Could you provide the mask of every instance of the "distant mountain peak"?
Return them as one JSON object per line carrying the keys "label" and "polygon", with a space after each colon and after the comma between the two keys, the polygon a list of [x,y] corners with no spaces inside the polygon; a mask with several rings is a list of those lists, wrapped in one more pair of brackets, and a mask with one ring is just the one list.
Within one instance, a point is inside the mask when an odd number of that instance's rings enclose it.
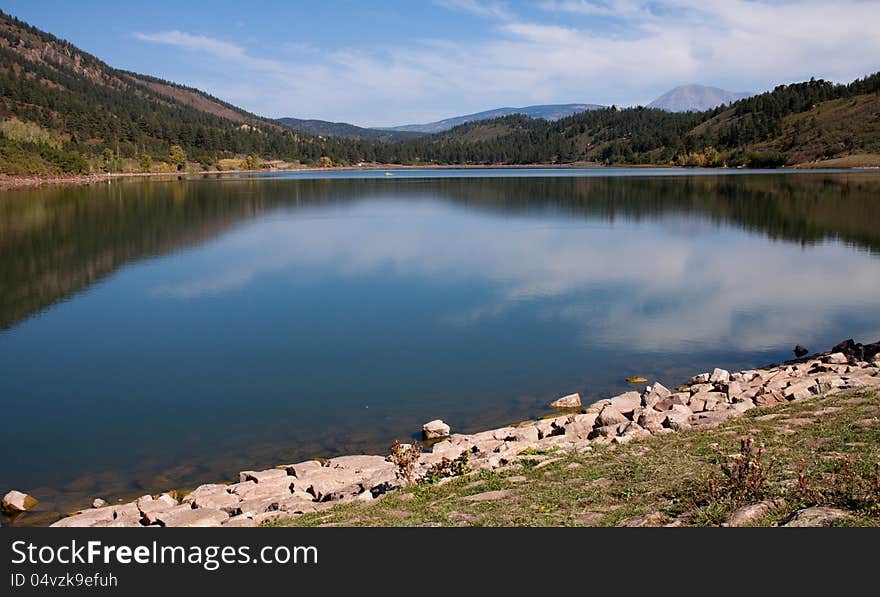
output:
{"label": "distant mountain peak", "polygon": [[738,100],[753,96],[753,92],[734,92],[715,87],[693,84],[687,84],[676,87],[649,103],[647,107],[660,109],[673,112],[703,111],[711,109],[723,104],[730,104]]}

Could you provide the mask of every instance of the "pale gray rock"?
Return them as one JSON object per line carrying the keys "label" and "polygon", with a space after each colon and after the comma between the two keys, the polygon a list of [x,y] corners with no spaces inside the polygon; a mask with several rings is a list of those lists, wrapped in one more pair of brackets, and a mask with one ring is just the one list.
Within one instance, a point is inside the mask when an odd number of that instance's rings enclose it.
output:
{"label": "pale gray rock", "polygon": [[564,429],[565,437],[581,440],[587,440],[593,432],[595,421],[594,422],[582,421],[574,421],[566,425]]}
{"label": "pale gray rock", "polygon": [[681,405],[686,406],[690,399],[690,395],[686,393],[675,393],[653,405],[653,409],[664,412],[676,405]]}
{"label": "pale gray rock", "polygon": [[756,406],[754,402],[750,400],[742,400],[731,405],[730,408],[740,413],[746,412],[749,410],[756,408]]}
{"label": "pale gray rock", "polygon": [[825,358],[825,362],[831,364],[842,365],[846,365],[849,361],[845,354],[839,352],[830,354]]}
{"label": "pale gray rock", "polygon": [[723,525],[730,527],[738,527],[749,526],[756,522],[777,506],[776,502],[769,500],[747,505],[735,510],[727,516]]}
{"label": "pale gray rock", "polygon": [[222,527],[246,527],[244,528],[256,527],[257,525],[253,517],[246,515],[238,515],[230,518],[222,523]]}
{"label": "pale gray rock", "polygon": [[637,424],[650,432],[655,433],[663,427],[663,423],[666,419],[666,415],[652,409],[646,409],[637,416]]}
{"label": "pale gray rock", "polygon": [[240,482],[253,481],[257,483],[276,480],[281,478],[285,478],[289,476],[286,469],[268,469],[270,470],[256,471],[244,471],[240,472]]}
{"label": "pale gray rock", "polygon": [[631,414],[635,409],[641,405],[641,395],[637,392],[631,391],[615,396],[610,399],[610,406],[614,407],[618,412],[624,415]]}
{"label": "pale gray rock", "polygon": [[707,428],[714,427],[734,416],[734,413],[740,414],[731,409],[719,409],[721,410],[710,411],[694,414],[688,421],[692,427]]}
{"label": "pale gray rock", "polygon": [[581,405],[581,398],[579,393],[574,393],[562,397],[550,403],[550,407],[555,408],[579,408]]}
{"label": "pale gray rock", "polygon": [[797,401],[810,398],[815,395],[815,390],[817,390],[816,383],[814,380],[810,379],[804,381],[796,382],[783,389],[782,393],[785,398],[790,401]]}
{"label": "pale gray rock", "polygon": [[11,490],[2,499],[2,510],[14,513],[27,511],[33,508],[39,501],[27,494],[16,490]]}
{"label": "pale gray rock", "polygon": [[510,440],[516,442],[537,442],[539,439],[539,434],[537,428],[533,426],[517,427],[510,436]]}
{"label": "pale gray rock", "polygon": [[727,383],[723,385],[723,389],[727,394],[731,402],[736,402],[739,397],[743,392],[743,388],[740,382],[731,380]]}
{"label": "pale gray rock", "polygon": [[691,377],[688,381],[688,385],[703,384],[708,383],[708,382],[712,374],[705,372]]}
{"label": "pale gray rock", "polygon": [[308,472],[317,470],[322,467],[322,462],[315,460],[310,460],[286,466],[286,470],[288,475],[296,477],[302,477],[308,474]]}
{"label": "pale gray rock", "polygon": [[730,379],[730,373],[726,370],[719,368],[715,368],[712,373],[709,379],[709,383],[727,383]]}
{"label": "pale gray rock", "polygon": [[239,495],[226,492],[222,493],[213,493],[198,497],[192,503],[193,507],[200,508],[217,509],[227,511],[231,509],[237,508],[242,499]]}
{"label": "pale gray rock", "polygon": [[688,388],[689,394],[694,394],[702,392],[709,392],[715,390],[715,384],[707,383],[702,384],[696,384],[692,385]]}
{"label": "pale gray rock", "polygon": [[424,439],[429,440],[444,438],[449,436],[451,431],[450,426],[439,419],[435,419],[422,425],[422,434]]}
{"label": "pale gray rock", "polygon": [[667,388],[659,382],[655,382],[651,387],[650,392],[659,395],[661,399],[670,396],[673,392]]}
{"label": "pale gray rock", "polygon": [[158,515],[179,506],[178,501],[168,494],[163,494],[155,499],[148,495],[143,496],[136,501],[136,505],[144,519],[151,523],[155,521]]}
{"label": "pale gray rock", "polygon": [[687,421],[693,414],[690,408],[684,405],[678,404],[674,404],[666,411],[661,414],[665,414],[665,419],[664,424],[667,426],[672,427],[674,423],[679,423]]}
{"label": "pale gray rock", "polygon": [[590,405],[583,411],[588,414],[592,413],[599,414],[603,408],[611,403],[609,399],[603,399],[595,402]]}
{"label": "pale gray rock", "polygon": [[180,504],[164,510],[149,510],[145,511],[141,510],[142,514],[141,520],[143,521],[148,525],[161,525],[160,519],[171,516],[177,513],[182,512],[190,511],[193,509],[191,504]]}
{"label": "pale gray rock", "polygon": [[852,517],[850,512],[836,508],[826,507],[813,507],[799,510],[786,522],[781,526],[786,527],[829,527],[837,523]]}
{"label": "pale gray rock", "polygon": [[610,404],[602,409],[597,418],[596,425],[601,427],[619,424],[629,422],[628,418],[612,405]]}
{"label": "pale gray rock", "polygon": [[199,486],[181,499],[182,503],[190,503],[199,497],[211,493],[226,493],[230,486],[219,484],[206,484]]}
{"label": "pale gray rock", "polygon": [[231,517],[225,511],[203,508],[201,509],[177,509],[171,512],[166,512],[159,515],[157,520],[160,525],[167,527],[214,527],[219,526]]}
{"label": "pale gray rock", "polygon": [[92,507],[95,508],[99,508],[103,507],[108,506],[108,502],[101,498],[95,498],[92,502]]}
{"label": "pale gray rock", "polygon": [[539,433],[539,438],[541,439],[565,432],[564,431],[564,427],[569,421],[569,416],[561,416],[548,419],[543,419],[535,423],[535,426]]}
{"label": "pale gray rock", "polygon": [[90,527],[100,522],[108,522],[114,520],[114,512],[112,508],[95,508],[85,510],[71,516],[63,518],[50,525],[52,527],[71,528],[86,527]]}

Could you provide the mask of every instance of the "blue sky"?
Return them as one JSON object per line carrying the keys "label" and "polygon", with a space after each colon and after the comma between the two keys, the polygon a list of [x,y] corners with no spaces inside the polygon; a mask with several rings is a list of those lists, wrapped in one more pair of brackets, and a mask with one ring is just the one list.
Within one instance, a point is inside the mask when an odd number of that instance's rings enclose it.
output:
{"label": "blue sky", "polygon": [[345,0],[224,2],[170,1],[128,2],[97,0],[0,0],[1,9],[69,41],[115,66],[195,86],[261,115],[327,119],[376,126],[421,122],[503,106],[579,102],[628,105],[646,103],[677,84],[701,83],[738,91],[758,91],[815,76],[842,82],[880,69],[880,1],[680,0],[649,2],[638,0],[538,0],[531,2],[491,0],[357,1]]}

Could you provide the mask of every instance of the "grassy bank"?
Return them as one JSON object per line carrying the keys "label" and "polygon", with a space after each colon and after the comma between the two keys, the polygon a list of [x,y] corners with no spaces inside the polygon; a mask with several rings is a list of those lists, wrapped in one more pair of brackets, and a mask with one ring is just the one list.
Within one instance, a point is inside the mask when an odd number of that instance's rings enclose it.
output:
{"label": "grassy bank", "polygon": [[[819,504],[845,509],[851,516],[835,524],[847,526],[880,526],[880,396],[872,391],[846,394],[752,410],[713,429],[672,433],[616,446],[593,445],[589,451],[574,455],[536,454],[530,460],[506,470],[465,475],[442,485],[418,485],[395,492],[375,503],[348,503],[329,510],[273,523],[278,526],[612,526],[622,523],[687,526],[719,526],[737,507],[765,500],[775,500],[775,506],[749,524],[769,527],[785,521],[798,509]],[[752,438],[751,446],[742,446],[743,438]]]}

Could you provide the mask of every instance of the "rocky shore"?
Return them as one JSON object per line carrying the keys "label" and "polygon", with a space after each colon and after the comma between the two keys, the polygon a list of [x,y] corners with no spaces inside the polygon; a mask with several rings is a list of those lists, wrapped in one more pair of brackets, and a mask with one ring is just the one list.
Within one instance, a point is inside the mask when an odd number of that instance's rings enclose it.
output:
{"label": "rocky shore", "polygon": [[[588,452],[597,444],[624,444],[642,438],[684,430],[715,427],[752,409],[808,400],[855,389],[880,389],[880,344],[862,345],[846,340],[831,351],[772,367],[731,373],[722,369],[696,374],[684,385],[669,389],[657,381],[640,392],[630,391],[554,417],[467,435],[453,434],[434,440],[429,451],[423,453],[416,447],[398,443],[392,456],[356,455],[279,466],[268,470],[241,472],[237,484],[205,484],[184,495],[172,491],[156,496],[146,495],[130,503],[113,506],[97,498],[93,507],[57,521],[53,527],[130,527],[153,526],[182,527],[208,526],[251,527],[326,509],[351,500],[369,502],[427,476],[437,483],[466,472],[505,469],[537,454],[545,455],[540,466],[568,453]],[[12,491],[4,501],[4,508],[25,507],[27,495]],[[426,424],[425,437],[447,434],[448,427],[439,420]]]}

